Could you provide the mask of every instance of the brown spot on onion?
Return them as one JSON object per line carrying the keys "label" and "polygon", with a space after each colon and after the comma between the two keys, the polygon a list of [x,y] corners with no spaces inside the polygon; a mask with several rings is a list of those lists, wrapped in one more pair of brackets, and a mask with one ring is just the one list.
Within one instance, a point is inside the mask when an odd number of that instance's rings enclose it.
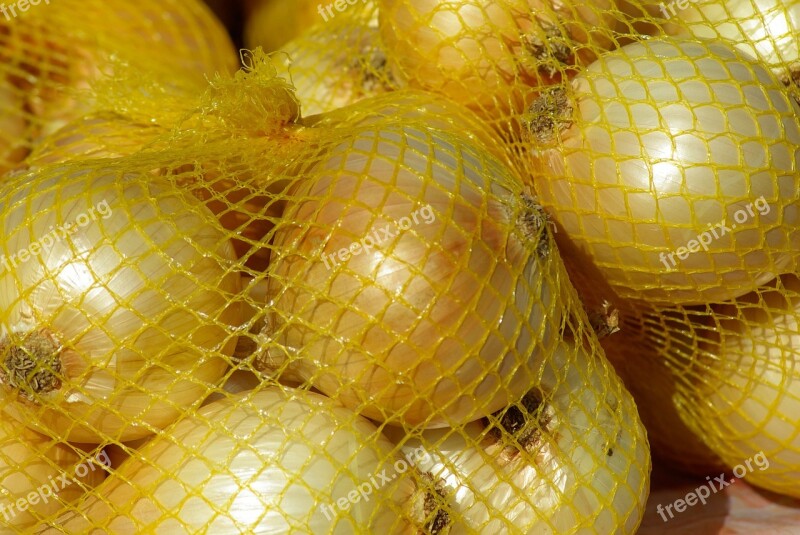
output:
{"label": "brown spot on onion", "polygon": [[59,378],[62,368],[61,355],[62,347],[51,332],[44,330],[38,330],[23,335],[22,339],[18,341],[11,339],[6,335],[0,341],[0,355],[2,355],[2,368],[0,372],[0,380],[9,387],[18,391],[25,398],[32,401],[39,395],[48,393],[61,388],[61,382]]}

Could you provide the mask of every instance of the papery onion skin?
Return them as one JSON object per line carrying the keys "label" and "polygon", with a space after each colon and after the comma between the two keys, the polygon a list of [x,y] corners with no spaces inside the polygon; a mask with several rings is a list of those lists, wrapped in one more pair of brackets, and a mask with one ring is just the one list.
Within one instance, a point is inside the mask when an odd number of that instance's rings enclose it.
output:
{"label": "papery onion skin", "polygon": [[492,0],[379,0],[380,27],[389,65],[396,80],[412,87],[433,91],[468,106],[490,120],[521,111],[530,88],[541,88],[575,72],[575,65],[587,65],[601,52],[615,46],[613,31],[627,28],[612,10],[613,2],[605,0],[576,4],[535,0],[514,0],[499,2]]}
{"label": "papery onion skin", "polygon": [[[386,428],[387,435],[401,445],[403,453],[417,452],[417,466],[443,482],[445,494],[453,497],[452,528],[454,533],[492,534],[510,532],[525,534],[557,534],[590,531],[596,534],[634,534],[641,521],[649,489],[650,459],[646,433],[638,418],[636,404],[600,353],[590,358],[590,348],[577,348],[573,342],[563,342],[547,365],[541,386],[523,404],[538,402],[515,435],[492,426],[499,415],[466,424],[463,428],[431,430],[406,438],[400,429]],[[515,408],[519,415],[526,414],[521,408]]]}
{"label": "papery onion skin", "polygon": [[[657,38],[629,45],[603,56],[577,77],[566,93],[567,107],[561,106],[557,91],[549,96],[559,115],[555,127],[546,114],[554,111],[547,101],[540,100],[529,124],[537,193],[564,231],[557,236],[570,241],[585,255],[584,262],[597,269],[619,298],[640,299],[663,304],[696,304],[727,299],[749,292],[781,272],[793,270],[795,251],[800,247],[798,193],[800,111],[775,75],[751,58],[721,43],[685,39]],[[707,251],[697,243],[706,232]]]}
{"label": "papery onion skin", "polygon": [[[230,270],[235,258],[230,243],[212,222],[213,216],[189,196],[150,176],[122,175],[102,167],[90,171],[85,163],[75,167],[52,167],[38,174],[22,175],[4,185],[0,217],[5,232],[0,248],[5,261],[0,274],[0,352],[5,399],[3,411],[22,422],[62,440],[97,443],[140,438],[176,420],[182,408],[202,399],[228,366],[223,357],[232,353],[242,312],[235,298],[240,290],[240,277]],[[32,362],[37,374],[25,371],[25,360]]]}
{"label": "papery onion skin", "polygon": [[[269,277],[268,325],[264,332],[265,347],[258,363],[264,369],[294,372],[356,411],[376,420],[439,427],[479,418],[523,396],[555,342],[561,318],[559,259],[552,245],[546,218],[515,176],[487,153],[454,135],[420,126],[382,126],[374,122],[348,134],[349,140],[338,143],[309,173],[293,193],[282,223],[276,226],[273,257]],[[408,221],[375,247],[341,260],[330,256],[368,236],[381,233],[403,217]]]}
{"label": "papery onion skin", "polygon": [[[84,492],[100,483],[106,477],[102,463],[107,459],[101,453],[96,457],[78,447],[57,441],[28,429],[7,417],[1,417],[0,422],[0,527],[19,533],[35,524],[37,520],[59,512],[68,503],[76,501]],[[75,469],[82,465],[86,466],[78,470],[85,473],[81,476],[75,473]],[[28,498],[32,492],[38,496],[32,500]],[[21,507],[16,505],[19,499]]]}
{"label": "papery onion skin", "polygon": [[[217,534],[282,534],[295,530],[307,533],[418,533],[403,515],[416,489],[409,472],[373,490],[369,500],[357,500],[344,510],[332,505],[371,480],[384,470],[391,475],[396,458],[393,446],[371,423],[320,394],[269,386],[261,390],[221,400],[200,409],[150,441],[99,488],[95,494],[81,504],[77,514],[66,516],[38,533],[78,533],[95,524],[119,534],[205,532]],[[197,450],[189,456],[188,445]]]}

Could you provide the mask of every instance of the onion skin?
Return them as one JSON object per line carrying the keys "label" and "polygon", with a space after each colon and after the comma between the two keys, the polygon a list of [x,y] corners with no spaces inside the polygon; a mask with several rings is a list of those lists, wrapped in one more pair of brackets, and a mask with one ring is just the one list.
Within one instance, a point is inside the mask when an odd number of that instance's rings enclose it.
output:
{"label": "onion skin", "polygon": [[[149,176],[134,177],[101,167],[93,169],[85,162],[79,167],[51,167],[37,175],[22,175],[5,184],[0,216],[5,233],[0,249],[7,263],[0,274],[0,351],[5,414],[61,440],[97,443],[141,438],[177,419],[182,408],[202,399],[223,375],[228,363],[222,357],[232,354],[236,341],[234,333],[242,321],[240,306],[234,298],[240,290],[240,277],[229,269],[235,258],[230,243],[212,223],[213,216],[190,197]],[[35,375],[23,371],[29,363],[39,370]]]}
{"label": "onion skin", "polygon": [[[751,291],[783,272],[792,271],[800,242],[798,196],[798,146],[800,142],[800,110],[774,75],[754,60],[721,43],[665,38],[657,38],[626,46],[604,56],[577,77],[565,95],[555,92],[532,108],[530,144],[537,190],[545,206],[564,230],[557,237],[571,241],[591,268],[596,268],[620,299],[643,300],[663,305],[704,303],[725,300]],[[707,251],[698,246],[690,255],[676,256],[680,248],[687,250],[708,231]],[[560,114],[555,124],[545,114],[557,107]]]}
{"label": "onion skin", "polygon": [[[77,533],[99,524],[114,534],[160,533],[275,534],[287,533],[293,529],[308,533],[362,533],[366,531],[388,533],[418,533],[403,516],[415,491],[412,477],[401,477],[374,490],[370,500],[353,502],[346,511],[335,508],[323,512],[322,505],[334,503],[386,468],[390,474],[395,457],[393,444],[379,434],[373,424],[319,394],[268,386],[261,390],[221,400],[201,408],[146,444],[79,507],[77,513],[63,517],[37,533]],[[196,451],[188,455],[189,444]]]}
{"label": "onion skin", "polygon": [[[409,122],[404,126],[366,122],[359,130],[352,130],[325,155],[293,192],[282,221],[276,227],[269,283],[268,324],[264,332],[264,350],[256,365],[268,371],[289,372],[311,382],[317,388],[365,416],[390,423],[441,427],[482,417],[523,396],[555,342],[561,315],[559,259],[552,249],[547,222],[518,179],[489,154],[453,134]],[[410,227],[370,250],[331,262],[333,254],[407,216]]]}
{"label": "onion skin", "polygon": [[[102,462],[107,459],[101,454],[94,456],[75,446],[59,442],[19,425],[14,421],[4,417],[0,419],[0,527],[18,533],[33,526],[39,519],[58,513],[69,503],[77,500],[84,492],[100,483],[106,477]],[[83,464],[86,473],[80,478],[74,470]],[[15,504],[19,499],[25,503],[23,510]],[[28,499],[32,492],[40,496],[32,500]],[[50,486],[56,481],[56,491]]]}
{"label": "onion skin", "polygon": [[521,427],[513,434],[502,427],[499,415],[470,423],[459,429],[435,429],[405,438],[399,429],[387,428],[386,432],[408,454],[422,448],[418,468],[429,472],[434,479],[442,479],[446,494],[453,496],[452,533],[485,533],[556,534],[589,531],[598,534],[634,534],[641,520],[649,489],[650,462],[647,438],[632,398],[600,353],[590,358],[590,350],[565,341],[547,363],[541,387],[531,394],[538,404],[531,414],[518,403],[516,410],[527,423],[513,422]]}

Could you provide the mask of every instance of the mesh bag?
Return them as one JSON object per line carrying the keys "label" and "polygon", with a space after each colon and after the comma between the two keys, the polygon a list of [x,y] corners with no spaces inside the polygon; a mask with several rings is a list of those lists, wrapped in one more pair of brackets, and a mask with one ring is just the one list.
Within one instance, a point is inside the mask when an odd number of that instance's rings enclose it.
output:
{"label": "mesh bag", "polygon": [[[765,488],[795,495],[789,482],[797,469],[794,358],[798,351],[791,311],[795,291],[787,281],[797,273],[800,121],[796,83],[800,45],[800,3],[751,0],[700,0],[696,2],[592,2],[588,4],[468,0],[379,0],[372,6],[354,6],[324,26],[318,25],[284,47],[293,62],[289,72],[302,80],[308,60],[317,80],[344,80],[350,84],[378,76],[394,88],[412,87],[434,92],[464,105],[490,124],[505,144],[506,159],[533,188],[559,230],[555,236],[571,277],[594,324],[605,334],[622,329],[603,343],[636,397],[656,450],[673,465],[707,475],[720,468],[736,469],[759,453],[773,460],[769,468],[747,470],[747,480]],[[318,61],[301,44],[340,25],[364,25],[361,13],[378,14],[378,33],[372,46],[382,51],[386,61],[376,68],[354,74]],[[300,101],[321,102],[315,92],[298,86]],[[347,92],[356,101],[364,93]],[[350,47],[339,60],[354,54]]]}
{"label": "mesh bag", "polygon": [[798,308],[800,301],[800,284],[795,274],[780,277],[769,284],[734,301],[710,305],[656,310],[644,308],[629,311],[619,333],[609,337],[603,343],[608,355],[632,390],[648,428],[654,452],[688,471],[704,475],[718,473],[722,469],[763,488],[799,498],[797,486],[800,439],[796,421],[800,393],[797,367],[798,349]]}
{"label": "mesh bag", "polygon": [[102,74],[111,76],[120,65],[133,66],[177,87],[199,88],[204,84],[206,75],[232,71],[236,66],[236,55],[224,29],[203,4],[196,0],[145,1],[134,4],[122,1],[87,1],[65,0],[28,7],[24,12],[7,7],[0,19],[0,127],[0,173],[4,173],[24,159],[37,142],[69,121],[79,118],[89,110],[92,93],[86,90]]}
{"label": "mesh bag", "polygon": [[[48,509],[30,508],[43,486],[9,488],[4,519],[38,532],[184,533],[347,533],[383,530],[393,533],[633,533],[641,520],[650,472],[649,447],[631,397],[605,358],[556,249],[550,224],[530,188],[522,183],[492,132],[465,109],[427,93],[400,90],[308,120],[299,119],[299,101],[273,65],[256,52],[236,76],[216,76],[205,91],[179,99],[170,91],[123,89],[97,99],[90,115],[65,126],[36,150],[39,158],[0,184],[2,239],[0,371],[5,418],[78,456],[51,466],[68,481],[102,463],[109,475],[89,493],[51,497]],[[29,463],[0,458],[24,474]],[[154,121],[141,121],[151,109],[160,110]]]}

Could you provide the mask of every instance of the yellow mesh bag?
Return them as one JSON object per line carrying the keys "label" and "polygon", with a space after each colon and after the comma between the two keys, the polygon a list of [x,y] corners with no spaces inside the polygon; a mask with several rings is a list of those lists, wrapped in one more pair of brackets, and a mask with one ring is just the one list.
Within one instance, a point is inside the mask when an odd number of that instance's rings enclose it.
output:
{"label": "yellow mesh bag", "polygon": [[800,377],[797,372],[799,283],[795,274],[778,277],[769,284],[734,301],[703,306],[660,310],[642,309],[630,312],[621,332],[607,338],[603,343],[609,357],[617,367],[636,398],[649,429],[654,451],[684,469],[704,475],[717,474],[720,468],[763,488],[796,497],[800,440],[796,416],[800,399]]}
{"label": "yellow mesh bag", "polygon": [[41,137],[53,132],[69,121],[80,118],[89,108],[91,93],[85,90],[102,75],[114,74],[114,67],[127,64],[177,87],[201,87],[207,75],[232,71],[236,66],[236,56],[227,34],[205,5],[196,0],[171,0],[167,2],[83,1],[66,0],[29,5],[24,12],[6,5],[5,16],[0,16],[0,142],[0,175],[22,160]]}
{"label": "yellow mesh bag", "polygon": [[[621,328],[603,343],[635,395],[657,452],[674,464],[705,475],[724,466],[734,470],[760,453],[774,459],[769,468],[748,470],[747,480],[765,488],[795,494],[789,482],[798,468],[794,358],[799,351],[792,309],[795,290],[789,280],[797,273],[800,122],[797,87],[800,47],[800,4],[794,1],[700,0],[695,2],[611,1],[572,3],[523,0],[377,0],[373,6],[356,6],[282,47],[292,60],[288,72],[299,80],[313,79],[321,82],[298,85],[298,98],[321,112],[365,97],[366,80],[387,80],[381,91],[410,87],[433,92],[464,105],[489,124],[503,142],[504,159],[533,188],[558,229],[555,236],[569,272],[594,323],[605,334]],[[370,47],[381,51],[386,61],[354,71],[340,68],[358,52],[345,44],[342,53],[307,44],[346,25],[366,36],[377,15],[378,31]],[[349,89],[326,101],[329,92],[317,92],[325,80]]]}
{"label": "yellow mesh bag", "polygon": [[[290,85],[257,53],[235,77],[216,76],[205,91],[182,99],[165,91],[116,90],[117,105],[103,109],[109,98],[97,98],[91,115],[69,124],[39,147],[39,160],[0,183],[3,271],[0,275],[0,377],[5,417],[83,455],[65,470],[81,474],[99,461],[109,466],[106,480],[79,498],[59,497],[57,510],[29,508],[40,486],[6,507],[13,519],[29,511],[25,526],[38,532],[185,533],[361,533],[495,533],[511,528],[524,533],[634,533],[641,519],[649,483],[649,447],[632,399],[606,360],[564,268],[548,221],[529,186],[522,183],[492,132],[465,109],[427,93],[400,90],[304,121]],[[140,121],[150,110],[161,110],[151,123]]]}

